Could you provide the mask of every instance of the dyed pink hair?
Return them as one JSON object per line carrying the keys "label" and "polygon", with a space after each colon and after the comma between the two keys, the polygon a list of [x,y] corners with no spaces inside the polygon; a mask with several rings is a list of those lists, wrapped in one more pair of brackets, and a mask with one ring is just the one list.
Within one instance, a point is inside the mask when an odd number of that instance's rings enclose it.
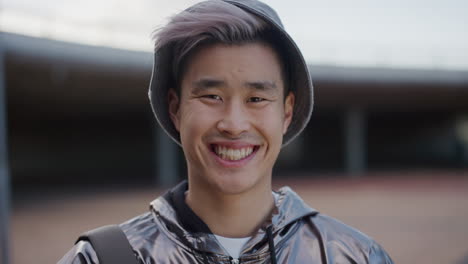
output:
{"label": "dyed pink hair", "polygon": [[[232,45],[256,42],[263,42],[271,46],[278,54],[284,64],[285,60],[280,48],[275,43],[271,27],[262,19],[238,7],[220,0],[209,0],[197,4],[182,12],[173,16],[166,26],[160,28],[154,31],[153,38],[155,42],[155,51],[170,45],[172,46],[172,77],[179,91],[180,79],[184,72],[187,60],[196,49],[206,44],[215,43],[220,43]],[[283,79],[286,87],[285,65],[282,64],[283,74]]]}

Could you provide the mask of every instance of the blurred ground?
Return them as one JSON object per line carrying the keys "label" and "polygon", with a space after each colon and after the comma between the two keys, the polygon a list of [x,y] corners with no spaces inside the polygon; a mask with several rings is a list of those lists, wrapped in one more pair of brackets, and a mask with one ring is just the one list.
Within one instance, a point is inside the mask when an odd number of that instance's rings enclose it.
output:
{"label": "blurred ground", "polygon": [[[389,252],[395,263],[406,264],[422,263],[429,264],[455,264],[468,263],[468,171],[460,172],[436,172],[369,174],[353,179],[329,175],[320,179],[309,179],[304,174],[289,180],[276,180],[275,187],[289,185],[300,194],[307,203],[321,212],[339,219],[346,223],[359,229],[375,239]],[[147,210],[149,202],[163,192],[148,187],[132,188],[114,188],[78,190],[35,190],[16,194],[13,207],[12,232],[13,264],[34,263],[56,263],[73,244],[78,235],[84,231],[103,225],[122,222]]]}

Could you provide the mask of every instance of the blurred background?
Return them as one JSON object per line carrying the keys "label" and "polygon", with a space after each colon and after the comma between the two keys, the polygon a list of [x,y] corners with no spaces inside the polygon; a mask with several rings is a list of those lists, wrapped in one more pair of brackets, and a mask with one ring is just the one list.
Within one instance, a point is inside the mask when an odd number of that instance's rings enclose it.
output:
{"label": "blurred background", "polygon": [[[303,52],[310,69],[315,88],[315,107],[311,121],[301,136],[283,150],[275,169],[274,182],[276,187],[290,185],[313,207],[363,231],[384,246],[396,263],[468,263],[468,33],[468,2],[459,0],[330,1],[316,0],[264,0],[278,11],[287,29]],[[0,5],[0,216],[0,263],[55,263],[62,257],[82,232],[106,224],[119,223],[149,209],[147,204],[171,186],[186,177],[182,151],[162,133],[153,116],[147,97],[152,64],[151,32],[166,22],[168,17],[198,1],[187,0],[136,0],[131,2],[120,0],[77,1],[61,0],[1,0]]]}

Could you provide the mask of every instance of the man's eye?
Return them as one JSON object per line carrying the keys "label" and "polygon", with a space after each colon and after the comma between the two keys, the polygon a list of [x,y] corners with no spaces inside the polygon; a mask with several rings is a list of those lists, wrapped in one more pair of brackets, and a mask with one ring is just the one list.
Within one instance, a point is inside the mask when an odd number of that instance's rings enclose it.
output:
{"label": "man's eye", "polygon": [[249,98],[248,102],[253,102],[255,103],[265,101],[266,99],[259,97],[253,97]]}
{"label": "man's eye", "polygon": [[215,100],[222,100],[222,98],[218,95],[205,95],[201,97]]}

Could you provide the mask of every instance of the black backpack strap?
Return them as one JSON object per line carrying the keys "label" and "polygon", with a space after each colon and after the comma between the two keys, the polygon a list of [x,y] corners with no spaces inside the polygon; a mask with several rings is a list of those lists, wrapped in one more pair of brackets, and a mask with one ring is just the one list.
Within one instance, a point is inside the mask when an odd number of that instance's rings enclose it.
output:
{"label": "black backpack strap", "polygon": [[107,226],[104,226],[87,232],[81,235],[76,242],[83,241],[88,241],[93,247],[97,255],[100,264],[133,264],[138,263],[137,259],[129,242],[125,234],[118,225],[111,225]]}

